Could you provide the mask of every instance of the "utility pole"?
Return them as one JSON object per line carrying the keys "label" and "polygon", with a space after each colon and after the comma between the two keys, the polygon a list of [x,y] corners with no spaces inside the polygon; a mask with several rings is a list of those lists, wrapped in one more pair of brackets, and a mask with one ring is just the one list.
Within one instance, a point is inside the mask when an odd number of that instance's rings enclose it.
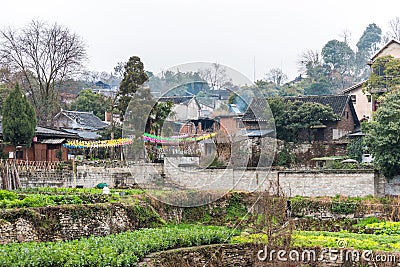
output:
{"label": "utility pole", "polygon": [[253,82],[257,81],[256,80],[256,59],[254,55],[253,62]]}

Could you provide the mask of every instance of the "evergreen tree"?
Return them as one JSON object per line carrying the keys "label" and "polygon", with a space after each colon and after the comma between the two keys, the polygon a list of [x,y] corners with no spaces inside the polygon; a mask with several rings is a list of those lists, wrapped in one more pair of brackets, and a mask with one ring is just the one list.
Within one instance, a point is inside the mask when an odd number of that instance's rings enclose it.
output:
{"label": "evergreen tree", "polygon": [[11,91],[9,95],[5,101],[3,106],[2,113],[3,118],[2,123],[4,141],[8,142],[15,146],[20,145],[25,145],[28,147],[30,147],[33,138],[35,134],[35,130],[37,122],[35,110],[25,95],[23,95],[20,88],[17,83],[14,90]]}
{"label": "evergreen tree", "polygon": [[142,85],[149,79],[144,69],[144,66],[139,57],[135,56],[131,56],[124,67],[124,75],[123,79],[120,84],[118,109],[120,110],[122,117],[121,115],[121,119],[125,113],[131,99],[133,95],[141,85]]}
{"label": "evergreen tree", "polygon": [[381,173],[388,179],[400,174],[400,138],[399,134],[400,130],[400,89],[398,88],[381,97],[381,105],[375,114],[374,114],[371,122],[363,124],[363,132],[366,132],[365,140],[369,150],[372,154],[374,158],[374,164]]}
{"label": "evergreen tree", "polygon": [[367,64],[367,60],[369,60],[372,55],[378,50],[378,44],[380,44],[382,31],[375,23],[368,25],[363,34],[359,40],[356,45],[357,47],[356,59],[355,59],[357,74],[356,80],[359,81],[366,79],[369,75],[369,68]]}
{"label": "evergreen tree", "polygon": [[331,40],[324,46],[321,53],[325,64],[329,67],[329,76],[333,84],[334,88],[339,89],[343,89],[351,85],[352,85],[353,74],[354,68],[355,54],[352,50],[347,43],[336,40]]}

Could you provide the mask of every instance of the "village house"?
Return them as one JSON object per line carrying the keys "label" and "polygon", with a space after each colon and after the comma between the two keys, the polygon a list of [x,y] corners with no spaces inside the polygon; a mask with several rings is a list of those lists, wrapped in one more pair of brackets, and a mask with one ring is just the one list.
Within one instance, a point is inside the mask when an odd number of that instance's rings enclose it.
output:
{"label": "village house", "polygon": [[157,102],[172,102],[174,105],[171,111],[171,115],[167,117],[166,121],[181,121],[194,120],[200,118],[200,109],[201,111],[200,105],[194,96],[165,96],[159,98]]}
{"label": "village house", "polygon": [[[68,149],[62,146],[69,140],[79,139],[79,136],[73,133],[69,133],[62,130],[58,130],[47,127],[37,126],[36,129],[35,136],[30,147],[22,146],[16,148],[11,145],[5,145],[4,143],[2,149],[3,153],[8,154],[10,158],[15,158],[19,160],[38,161],[46,161],[50,162],[59,161],[64,161],[68,160]],[[0,140],[4,139],[3,138],[2,131],[2,125],[0,120]]]}
{"label": "village house", "polygon": [[104,122],[99,118],[91,112],[72,111],[62,110],[53,118],[53,124],[57,129],[61,129],[65,131],[73,134],[77,134],[81,139],[86,140],[95,140],[101,137],[99,133],[101,130],[105,130],[108,126],[108,124]]}
{"label": "village house", "polygon": [[[321,121],[322,125],[314,127],[313,141],[330,141],[339,139],[345,137],[349,134],[354,132],[360,129],[360,124],[351,99],[351,96],[345,95],[324,95],[320,96],[310,96],[294,97],[290,97],[284,98],[290,101],[299,101],[305,103],[316,103],[331,107],[333,111],[338,117],[338,119],[334,121]],[[305,136],[300,136],[300,140],[306,140]],[[300,135],[305,134],[301,132]]]}
{"label": "village house", "polygon": [[274,132],[273,126],[271,125],[273,117],[268,118],[265,113],[267,105],[267,100],[263,98],[254,98],[251,102],[246,110],[243,115],[242,120],[246,130],[246,136],[251,137],[263,137]]}
{"label": "village house", "polygon": [[[343,94],[350,95],[357,115],[360,121],[368,121],[371,119],[373,111],[376,111],[378,105],[377,100],[372,97],[370,93],[363,91],[363,87],[365,80],[348,88],[342,91]],[[385,45],[376,53],[372,56],[371,60],[366,63],[372,68],[372,64],[376,61],[377,58],[390,55],[396,58],[400,58],[400,42],[396,40],[391,40]]]}
{"label": "village house", "polygon": [[[337,115],[339,119],[332,121],[322,121],[318,127],[314,127],[313,132],[312,141],[330,141],[339,139],[359,129],[360,123],[349,95],[324,95],[320,96],[311,96],[289,97],[284,97],[285,101],[299,101],[305,103],[316,103],[328,106],[332,108],[333,112]],[[247,130],[253,130],[253,135],[262,136],[269,134],[270,131],[268,127],[271,118],[268,119],[265,114],[267,100],[259,98],[253,100],[246,111],[243,117],[243,121]],[[305,133],[301,132],[299,134],[299,139],[304,141],[310,139],[305,137]]]}

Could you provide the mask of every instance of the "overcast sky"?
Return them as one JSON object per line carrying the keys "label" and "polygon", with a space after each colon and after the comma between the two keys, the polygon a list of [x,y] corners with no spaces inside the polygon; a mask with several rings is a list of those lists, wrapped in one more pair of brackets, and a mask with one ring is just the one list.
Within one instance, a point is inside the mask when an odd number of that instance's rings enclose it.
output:
{"label": "overcast sky", "polygon": [[368,24],[376,23],[385,33],[388,29],[388,21],[400,15],[400,1],[342,0],[329,1],[313,0],[306,1],[294,0],[259,1],[245,0],[125,0],[66,0],[14,0],[1,2],[0,28],[8,26],[21,27],[35,19],[52,23],[56,22],[68,28],[82,37],[87,46],[89,61],[86,66],[90,70],[111,72],[116,64],[127,60],[131,55],[138,55],[144,63],[146,69],[156,73],[178,64],[198,61],[217,62],[231,67],[241,72],[253,80],[255,59],[255,78],[262,78],[269,69],[279,67],[292,79],[298,74],[296,62],[300,54],[308,49],[319,50],[330,40],[335,39],[343,40],[342,33],[346,30],[351,33],[351,45],[355,44]]}

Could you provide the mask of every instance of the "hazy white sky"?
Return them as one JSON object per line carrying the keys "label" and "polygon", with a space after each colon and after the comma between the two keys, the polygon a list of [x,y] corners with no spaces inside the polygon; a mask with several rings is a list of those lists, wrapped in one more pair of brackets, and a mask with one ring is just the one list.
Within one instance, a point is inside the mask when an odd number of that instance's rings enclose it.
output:
{"label": "hazy white sky", "polygon": [[89,61],[86,67],[91,70],[111,72],[118,62],[126,61],[132,55],[140,55],[146,69],[156,73],[178,64],[196,61],[217,62],[231,67],[241,72],[253,80],[255,59],[255,78],[262,78],[269,69],[279,67],[292,79],[298,74],[296,62],[300,54],[308,49],[319,50],[330,40],[335,39],[343,40],[342,33],[347,29],[351,34],[351,45],[355,44],[368,24],[376,23],[385,33],[388,29],[388,21],[400,15],[400,1],[396,0],[373,1],[369,0],[358,1],[346,0],[325,1],[317,0],[278,0],[274,1],[260,0],[128,0],[67,0],[14,0],[0,2],[1,13],[0,18],[0,27],[12,26],[21,27],[36,19],[52,23],[56,22],[68,28],[82,37],[87,46]]}

